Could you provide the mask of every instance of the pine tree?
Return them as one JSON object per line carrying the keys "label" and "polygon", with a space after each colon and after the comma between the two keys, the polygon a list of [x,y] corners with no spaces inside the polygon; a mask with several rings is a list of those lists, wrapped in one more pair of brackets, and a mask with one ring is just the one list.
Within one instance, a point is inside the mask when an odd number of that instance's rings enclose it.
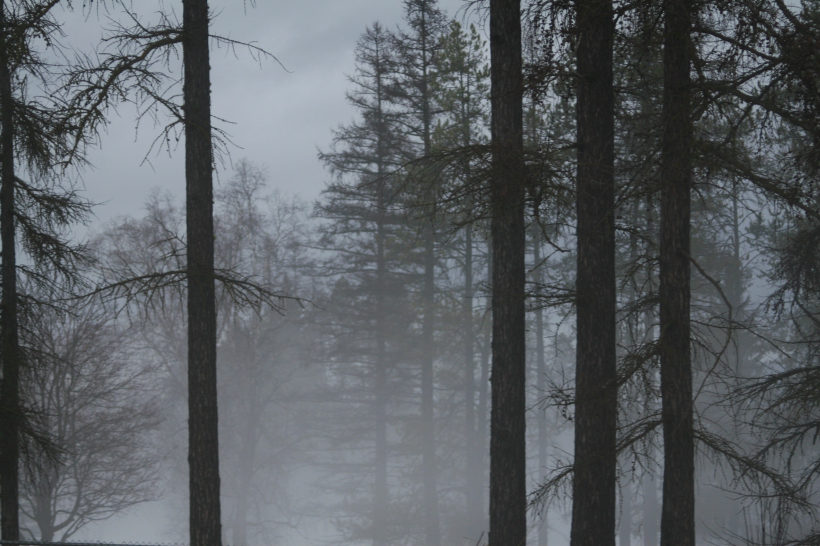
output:
{"label": "pine tree", "polygon": [[[468,33],[454,20],[450,23],[449,32],[443,35],[438,61],[438,68],[433,85],[437,104],[441,111],[441,118],[435,130],[435,149],[440,152],[460,150],[452,175],[454,184],[468,187],[473,184],[475,155],[472,151],[473,146],[486,141],[487,107],[489,68],[486,64],[484,42],[472,24]],[[473,540],[477,540],[485,530],[483,474],[483,436],[478,429],[476,375],[476,336],[474,311],[476,248],[473,208],[474,198],[469,192],[464,207],[463,273],[464,283],[461,317],[464,348],[464,407],[465,443],[464,492],[467,512],[463,534]]]}
{"label": "pine tree", "polygon": [[[398,78],[393,99],[403,108],[401,120],[408,135],[418,139],[420,157],[430,157],[433,151],[433,130],[436,116],[432,85],[438,66],[438,53],[441,46],[440,38],[445,28],[445,17],[438,7],[438,0],[404,0],[405,19],[409,28],[396,36]],[[429,546],[440,546],[441,534],[438,501],[438,466],[436,460],[434,376],[435,352],[434,342],[436,310],[436,228],[434,216],[430,212],[420,221],[424,244],[423,261],[423,314],[421,328],[421,396],[420,421],[422,452],[422,476],[425,541]],[[422,202],[435,203],[435,182],[431,180],[418,180],[413,183],[422,185]],[[417,173],[410,176],[426,178],[426,168]]]}
{"label": "pine tree", "polygon": [[664,442],[664,469],[661,526],[661,546],[695,546],[694,426],[691,353],[690,304],[690,211],[692,127],[690,105],[690,26],[691,8],[688,0],[666,0],[664,4],[664,83],[663,134],[661,166],[660,287],[660,319],[661,387]]}
{"label": "pine tree", "polygon": [[373,459],[365,464],[370,489],[362,495],[369,499],[369,506],[359,513],[361,521],[345,530],[352,537],[372,540],[373,546],[385,546],[395,540],[391,528],[389,468],[391,424],[390,406],[396,386],[396,375],[402,362],[408,326],[412,319],[407,315],[405,281],[408,275],[405,262],[411,253],[402,234],[409,220],[395,199],[399,180],[393,175],[410,153],[408,140],[401,130],[391,100],[395,85],[396,63],[393,36],[377,23],[365,31],[356,48],[356,74],[350,79],[354,86],[347,99],[360,112],[360,121],[336,130],[331,151],[320,153],[320,158],[335,177],[317,206],[316,215],[324,221],[321,231],[321,244],[337,253],[325,267],[328,274],[339,279],[330,295],[339,314],[331,325],[333,336],[341,345],[334,347],[329,364],[343,375],[356,377],[355,383],[341,390],[355,389],[358,394],[353,398],[366,400],[361,419],[365,419],[372,434],[354,435],[353,440],[357,444],[364,441],[372,445]]}
{"label": "pine tree", "polygon": [[492,168],[490,184],[490,205],[492,221],[492,385],[490,460],[490,544],[496,546],[526,543],[525,356],[525,234],[524,209],[526,178],[523,153],[523,91],[521,9],[519,0],[492,0],[490,4],[491,96],[491,132]]}
{"label": "pine tree", "polygon": [[[33,441],[33,449],[27,449],[26,457],[43,456],[54,458],[54,450],[28,419],[20,401],[20,373],[25,356],[20,343],[20,276],[38,285],[43,291],[54,294],[68,287],[70,293],[79,283],[78,266],[84,259],[83,252],[66,237],[66,229],[71,223],[84,220],[90,209],[89,205],[78,197],[63,178],[70,166],[79,167],[83,162],[83,155],[69,144],[74,140],[80,149],[87,141],[87,134],[70,132],[65,107],[52,97],[37,96],[31,89],[53,90],[55,76],[35,47],[40,40],[51,41],[61,29],[54,17],[55,1],[14,2],[3,0],[0,4],[0,142],[0,245],[2,297],[0,301],[0,349],[2,353],[3,375],[0,391],[0,510],[0,528],[3,540],[19,540],[19,469],[22,441]],[[28,260],[18,260],[17,245],[24,249]]]}
{"label": "pine tree", "polygon": [[617,412],[616,339],[614,125],[613,54],[613,23],[612,4],[607,0],[590,0],[577,3],[576,23],[578,32],[577,67],[578,74],[577,121],[578,146],[577,189],[577,271],[576,294],[577,326],[575,412],[575,450],[571,546],[614,545],[616,504],[616,418]]}

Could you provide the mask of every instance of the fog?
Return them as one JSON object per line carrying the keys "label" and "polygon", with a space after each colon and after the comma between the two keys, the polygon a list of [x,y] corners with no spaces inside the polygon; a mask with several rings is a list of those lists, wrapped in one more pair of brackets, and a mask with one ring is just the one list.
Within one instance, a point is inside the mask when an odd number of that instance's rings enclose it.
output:
{"label": "fog", "polygon": [[[431,64],[421,67],[412,0],[212,2],[212,34],[243,43],[211,42],[212,112],[226,139],[215,159],[215,268],[223,281],[217,289],[219,452],[223,544],[235,546],[488,544],[492,352],[491,215],[488,204],[490,97],[488,30],[481,6],[459,0],[434,1]],[[28,540],[122,543],[187,543],[189,539],[187,359],[186,246],[184,137],[165,141],[161,134],[170,117],[124,99],[106,112],[107,121],[87,150],[88,165],[67,175],[81,197],[94,204],[88,219],[60,232],[92,258],[78,266],[81,278],[59,299],[32,274],[20,283],[29,302],[21,335],[28,354],[21,391],[27,411],[57,449],[51,457],[26,444],[20,491],[22,537]],[[802,255],[787,243],[814,228],[815,189],[800,196],[810,205],[775,200],[752,182],[764,178],[813,179],[806,136],[787,123],[736,121],[741,109],[729,115],[704,108],[697,130],[716,141],[736,139],[750,170],[714,166],[704,152],[695,168],[691,226],[692,356],[696,439],[696,524],[698,544],[780,544],[816,533],[817,405],[812,372],[817,355],[816,285],[793,283],[792,269],[815,271],[814,245]],[[529,183],[526,207],[526,361],[528,545],[561,546],[570,544],[576,336],[575,94],[569,70],[539,76],[538,67],[568,63],[569,48],[537,42],[534,26],[525,31],[525,63],[530,74],[524,126]],[[656,546],[660,543],[664,445],[661,426],[660,359],[658,134],[660,57],[649,53],[633,66],[626,39],[617,49],[616,230],[618,401],[617,545]],[[63,25],[63,60],[110,51],[99,39],[127,16],[116,5],[78,4],[54,14]],[[182,7],[170,1],[130,4],[135,16],[147,24]],[[182,61],[172,54],[166,70],[179,80]]]}

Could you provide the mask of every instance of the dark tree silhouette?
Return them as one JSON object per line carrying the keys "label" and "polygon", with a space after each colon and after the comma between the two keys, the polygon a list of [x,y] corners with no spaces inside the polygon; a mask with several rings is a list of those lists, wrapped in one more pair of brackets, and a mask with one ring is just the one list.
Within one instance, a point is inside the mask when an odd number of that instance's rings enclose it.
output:
{"label": "dark tree silhouette", "polygon": [[661,523],[661,546],[695,546],[695,530],[694,433],[690,313],[690,215],[692,123],[691,119],[690,48],[690,2],[686,0],[664,0],[664,56],[663,127],[661,167],[660,286],[660,336],[662,413],[664,440],[664,466]]}
{"label": "dark tree silhouette", "polygon": [[[0,525],[3,540],[19,540],[19,467],[22,441],[34,440],[38,450],[55,455],[46,437],[39,434],[20,403],[20,370],[25,361],[21,351],[18,319],[21,296],[18,289],[18,276],[34,280],[35,284],[55,286],[50,275],[42,275],[47,269],[66,281],[69,290],[77,284],[76,266],[84,254],[62,236],[67,224],[86,218],[90,206],[71,190],[66,190],[60,177],[69,165],[83,162],[82,154],[69,148],[68,143],[73,140],[81,149],[87,141],[85,135],[64,122],[66,110],[52,97],[37,96],[35,89],[51,91],[53,80],[52,69],[41,57],[35,46],[52,40],[61,28],[51,14],[58,1],[5,2],[0,2],[0,147],[0,245],[2,297],[0,301],[0,351],[2,355],[3,375],[0,393]],[[28,259],[18,263],[16,246],[21,245]]]}
{"label": "dark tree silhouette", "polygon": [[577,267],[576,298],[577,320],[575,417],[575,450],[571,546],[613,546],[615,541],[616,485],[616,314],[614,138],[613,43],[613,18],[611,0],[584,0],[577,3],[576,23],[578,32],[577,65],[577,129],[578,151],[577,182]]}
{"label": "dark tree silhouette", "polygon": [[525,372],[525,239],[524,204],[526,183],[523,154],[523,90],[521,12],[520,0],[490,0],[491,99],[491,131],[492,171],[490,180],[492,257],[492,303],[493,325],[492,341],[490,473],[490,544],[494,546],[526,544]]}
{"label": "dark tree silhouette", "polygon": [[20,354],[17,313],[15,211],[14,137],[13,128],[14,107],[9,56],[11,30],[7,24],[5,1],[0,0],[0,30],[2,34],[0,46],[0,121],[2,128],[0,134],[2,179],[0,179],[0,235],[2,266],[0,277],[3,289],[0,304],[0,328],[3,369],[2,387],[0,394],[2,405],[2,426],[0,458],[0,511],[2,515],[2,540],[19,540],[19,429],[20,409],[19,398]]}
{"label": "dark tree silhouette", "polygon": [[214,262],[213,185],[213,161],[211,121],[208,0],[184,0],[182,38],[184,72],[183,101],[185,142],[187,257],[188,372],[190,496],[190,540],[192,546],[217,546],[221,544],[221,526],[218,427],[216,345],[216,308]]}
{"label": "dark tree silhouette", "polygon": [[159,498],[159,463],[162,457],[151,438],[161,420],[156,387],[159,378],[155,363],[139,360],[124,329],[117,326],[109,310],[95,301],[88,305],[78,305],[65,312],[47,307],[23,316],[21,329],[27,364],[22,371],[22,394],[28,408],[32,408],[53,440],[63,450],[59,461],[38,460],[23,466],[24,478],[21,482],[21,512],[25,517],[23,530],[27,538],[45,541],[65,541],[89,523],[107,519],[138,504]]}

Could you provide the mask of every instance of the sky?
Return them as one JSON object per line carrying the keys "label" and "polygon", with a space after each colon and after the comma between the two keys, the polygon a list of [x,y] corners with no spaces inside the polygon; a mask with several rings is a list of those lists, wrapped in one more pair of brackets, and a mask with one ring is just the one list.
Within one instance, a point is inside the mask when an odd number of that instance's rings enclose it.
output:
{"label": "sky", "polygon": [[[254,3],[235,0],[209,3],[215,15],[211,33],[260,46],[278,59],[257,61],[242,47],[233,52],[224,47],[212,49],[212,114],[229,122],[220,124],[231,136],[230,157],[217,173],[217,184],[231,177],[231,163],[244,157],[268,170],[270,186],[310,201],[316,200],[329,177],[317,159],[317,149],[328,149],[332,129],[352,120],[356,113],[346,102],[347,76],[354,72],[354,47],[365,27],[377,21],[392,29],[402,21],[402,0],[258,0]],[[92,228],[120,215],[138,215],[153,188],[162,187],[182,199],[184,194],[184,150],[181,143],[170,156],[164,151],[148,153],[161,128],[147,119],[136,128],[136,109],[124,104],[115,112],[99,146],[88,155],[93,167],[84,173],[82,181],[86,197],[97,203]],[[78,10],[66,16],[66,43],[89,52],[99,36],[101,21],[96,12],[85,16]],[[440,5],[451,16],[461,17],[462,0],[441,0]],[[181,10],[177,3],[165,1],[166,8]],[[145,10],[146,21],[157,20],[153,12]],[[143,11],[149,2],[135,3]],[[161,3],[150,2],[153,10]]]}
{"label": "sky", "polygon": [[[272,60],[258,62],[240,48],[235,55],[225,48],[212,50],[212,115],[232,122],[221,126],[230,134],[234,145],[229,148],[231,161],[245,158],[268,169],[269,186],[314,202],[329,178],[316,156],[318,149],[328,149],[334,127],[354,120],[355,112],[346,102],[347,76],[354,72],[354,47],[366,26],[378,21],[390,29],[401,23],[403,8],[401,0],[257,0],[255,7],[240,0],[209,2],[216,15],[211,33],[250,42],[272,53],[283,66]],[[148,153],[161,128],[146,119],[136,128],[134,107],[122,104],[111,119],[99,148],[91,150],[88,158],[93,166],[83,174],[81,186],[86,197],[97,204],[90,229],[99,229],[105,222],[123,215],[140,215],[150,193],[157,187],[170,191],[181,202],[184,196],[184,150],[181,143],[173,153]],[[75,538],[124,542],[167,542],[169,526],[161,501],[87,528]],[[106,23],[94,13],[85,15],[79,11],[64,14],[65,43],[85,52],[92,51],[100,34],[100,25]],[[455,16],[463,0],[441,0],[440,4],[450,16]],[[228,163],[218,171],[217,184],[230,178],[232,166]],[[160,2],[133,2],[142,11],[150,4],[154,10]],[[165,7],[181,11],[181,3],[165,1]],[[86,228],[77,228],[78,237],[87,233]],[[147,9],[146,20],[156,20]]]}

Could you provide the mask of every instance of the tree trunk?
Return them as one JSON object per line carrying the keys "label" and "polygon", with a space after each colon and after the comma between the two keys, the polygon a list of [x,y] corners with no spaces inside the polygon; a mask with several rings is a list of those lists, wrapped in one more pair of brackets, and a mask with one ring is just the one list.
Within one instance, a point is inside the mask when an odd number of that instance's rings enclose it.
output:
{"label": "tree trunk", "polygon": [[524,199],[526,182],[523,155],[523,92],[520,0],[490,0],[492,174],[490,182],[492,221],[491,225],[493,270],[492,291],[493,333],[492,342],[490,470],[490,544],[496,546],[520,546],[526,543],[527,523],[526,508],[525,397],[525,240]]}
{"label": "tree trunk", "polygon": [[[476,441],[479,451],[480,475],[475,479],[481,479],[479,488],[480,494],[480,529],[478,535],[488,530],[487,510],[487,503],[484,495],[487,490],[486,475],[487,467],[488,437],[489,395],[491,348],[492,338],[492,310],[488,309],[483,318],[482,323],[483,340],[481,350],[481,366],[478,390],[477,427],[477,436]],[[490,291],[492,283],[492,246],[490,241],[487,251],[487,284]]]}
{"label": "tree trunk", "polygon": [[[422,365],[422,464],[426,546],[440,546],[440,525],[438,507],[437,469],[435,443],[434,376],[435,283],[435,228],[431,217],[424,229],[424,279],[423,296],[424,300],[423,337],[422,341],[424,354]],[[432,107],[429,91],[430,69],[433,61],[430,49],[434,47],[430,33],[427,9],[421,9],[421,41],[422,71],[420,85],[422,113],[422,133],[425,157],[430,157],[432,153]]]}
{"label": "tree trunk", "polygon": [[387,172],[386,161],[387,152],[384,132],[384,113],[383,109],[384,93],[381,50],[377,49],[376,69],[377,103],[376,115],[379,132],[377,136],[377,175],[378,179],[376,200],[377,204],[376,255],[376,308],[377,312],[376,331],[375,395],[374,399],[375,459],[372,522],[372,532],[373,546],[388,546],[388,509],[389,497],[388,474],[388,442],[387,435],[388,423],[387,414],[388,388],[387,384],[388,368],[385,323],[387,319],[386,291],[387,265],[385,254],[386,233],[384,216],[387,208],[383,178]]}
{"label": "tree trunk", "polygon": [[2,268],[2,298],[0,302],[0,330],[2,337],[2,358],[3,368],[2,391],[2,447],[0,463],[0,510],[2,514],[2,540],[19,541],[19,421],[21,417],[19,401],[19,377],[20,357],[18,327],[15,233],[15,195],[13,102],[7,40],[10,34],[7,29],[5,2],[0,0],[0,27],[2,31],[0,50],[0,122],[3,128],[0,134],[2,178],[0,182],[0,228]]}
{"label": "tree trunk", "polygon": [[618,532],[619,530],[619,535],[618,546],[631,546],[632,511],[632,504],[631,487],[630,482],[626,482],[624,488],[623,503],[621,511],[621,517]]}
{"label": "tree trunk", "polygon": [[424,354],[422,366],[422,403],[421,407],[422,425],[422,445],[423,487],[426,545],[431,546],[440,546],[440,529],[438,509],[437,471],[435,441],[434,386],[434,338],[433,334],[435,326],[435,231],[431,222],[425,228],[424,275],[424,309],[422,342]]}
{"label": "tree trunk", "polygon": [[479,537],[482,526],[482,489],[480,448],[477,442],[478,432],[476,428],[475,344],[475,338],[473,312],[473,234],[472,225],[468,224],[465,229],[464,298],[462,311],[464,338],[465,386],[465,431],[466,465],[465,488],[467,511],[465,535],[473,545]]}
{"label": "tree trunk", "polygon": [[[541,407],[540,401],[546,394],[547,387],[544,336],[545,331],[543,303],[540,297],[536,303],[535,317],[536,343],[536,403],[538,434],[538,468],[539,484],[545,483],[548,475],[547,469],[548,465],[547,455],[548,441],[547,417],[545,408]],[[534,247],[533,255],[535,267],[534,278],[536,285],[536,293],[538,297],[542,295],[544,277],[543,273],[545,264],[541,263],[542,259],[541,252],[542,238],[541,227],[536,222],[533,227],[534,235],[533,239]],[[538,546],[547,546],[548,525],[547,512],[545,508],[538,526]]]}
{"label": "tree trunk", "polygon": [[189,462],[190,478],[190,546],[221,546],[221,530],[216,357],[216,311],[214,265],[214,241],[210,85],[208,0],[183,0],[183,36],[186,199],[188,311]]}
{"label": "tree trunk", "polygon": [[577,323],[575,423],[575,460],[571,538],[571,546],[614,546],[616,523],[616,410],[616,298],[614,222],[614,101],[612,64],[613,46],[612,3],[608,0],[583,0],[577,4],[577,23],[580,35],[577,51],[578,83],[577,116],[578,128],[577,219]]}
{"label": "tree trunk", "polygon": [[[376,322],[377,350],[377,357],[375,373],[375,400],[374,409],[375,431],[375,463],[372,534],[374,546],[388,546],[387,520],[389,493],[387,475],[388,448],[387,435],[387,360],[384,324],[387,315],[384,301],[386,269],[384,242],[385,244],[384,221],[379,219],[377,229],[377,309],[379,315]],[[384,211],[383,190],[379,186],[379,215]]]}
{"label": "tree trunk", "polygon": [[692,129],[690,105],[690,75],[689,42],[690,24],[688,0],[664,0],[664,53],[663,132],[661,167],[660,295],[660,333],[662,413],[664,440],[664,468],[661,521],[661,546],[695,546],[693,398],[690,339],[690,209]]}

